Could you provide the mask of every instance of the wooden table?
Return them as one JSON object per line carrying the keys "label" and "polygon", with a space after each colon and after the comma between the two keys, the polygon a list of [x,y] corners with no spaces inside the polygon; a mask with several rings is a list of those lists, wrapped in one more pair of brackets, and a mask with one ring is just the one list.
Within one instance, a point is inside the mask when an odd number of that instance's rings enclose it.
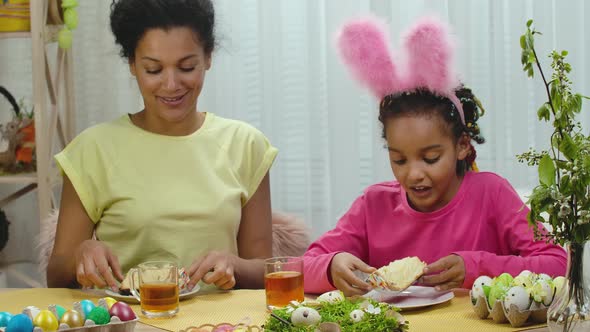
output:
{"label": "wooden table", "polygon": [[[166,331],[140,322],[138,321],[135,328],[135,332],[147,332]],[[455,296],[460,297],[469,296],[468,291],[464,290],[455,290]],[[541,328],[535,328],[527,330],[527,332],[549,332],[548,328],[545,327]],[[0,292],[6,292],[18,290],[19,289],[13,288],[0,288]]]}

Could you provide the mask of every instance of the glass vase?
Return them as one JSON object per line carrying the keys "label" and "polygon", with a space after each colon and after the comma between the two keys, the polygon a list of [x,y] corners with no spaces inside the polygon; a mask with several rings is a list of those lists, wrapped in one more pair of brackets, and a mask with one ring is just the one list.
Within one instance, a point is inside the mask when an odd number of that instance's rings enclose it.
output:
{"label": "glass vase", "polygon": [[590,240],[583,243],[571,243],[568,248],[567,282],[561,290],[555,297],[547,311],[547,324],[550,331],[555,332],[567,332],[590,331]]}

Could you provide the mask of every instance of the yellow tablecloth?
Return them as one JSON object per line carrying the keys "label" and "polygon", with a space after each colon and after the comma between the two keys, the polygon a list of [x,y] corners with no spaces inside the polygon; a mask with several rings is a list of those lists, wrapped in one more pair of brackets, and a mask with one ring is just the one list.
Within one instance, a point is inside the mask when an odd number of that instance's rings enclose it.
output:
{"label": "yellow tablecloth", "polygon": [[[238,290],[230,292],[208,294],[181,301],[179,314],[171,319],[148,319],[141,316],[139,305],[131,305],[135,312],[139,314],[141,322],[166,330],[177,331],[192,326],[198,326],[204,324],[216,324],[224,322],[236,324],[241,322],[248,321],[253,325],[262,325],[268,315],[265,309],[265,298],[263,290]],[[402,312],[410,324],[410,331],[448,331],[452,332],[473,331],[516,331],[508,324],[497,324],[489,320],[479,320],[471,308],[468,295],[464,294],[458,294],[450,302],[422,309]],[[0,293],[0,311],[7,311],[13,313],[19,313],[25,307],[31,305],[44,308],[51,304],[59,304],[67,308],[71,308],[73,302],[89,299],[95,302],[104,295],[76,290],[62,289],[45,289],[37,288]]]}

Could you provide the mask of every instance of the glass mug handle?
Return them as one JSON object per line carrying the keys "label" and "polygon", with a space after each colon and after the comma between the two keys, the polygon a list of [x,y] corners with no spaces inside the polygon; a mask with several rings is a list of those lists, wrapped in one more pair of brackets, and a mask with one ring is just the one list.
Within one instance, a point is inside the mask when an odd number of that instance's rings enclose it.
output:
{"label": "glass mug handle", "polygon": [[[130,291],[133,296],[137,299],[137,301],[141,302],[140,296],[136,289],[139,289],[139,285],[135,285],[135,281],[136,279],[139,283],[139,274],[138,276],[139,271],[138,268],[131,268],[128,273],[130,274]],[[136,274],[137,276],[137,280],[136,278]]]}

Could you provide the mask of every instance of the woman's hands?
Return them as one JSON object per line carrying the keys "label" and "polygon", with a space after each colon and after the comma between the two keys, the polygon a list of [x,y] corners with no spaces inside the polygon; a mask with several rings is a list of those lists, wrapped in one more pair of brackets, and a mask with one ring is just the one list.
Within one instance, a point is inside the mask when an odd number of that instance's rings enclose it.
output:
{"label": "woman's hands", "polygon": [[423,285],[430,286],[435,286],[436,291],[443,291],[461,287],[463,284],[465,276],[465,265],[462,257],[454,254],[442,258],[435,262],[427,266],[424,270],[424,275],[420,281]]}
{"label": "woman's hands", "polygon": [[189,289],[192,289],[200,279],[207,284],[215,284],[218,288],[227,290],[233,288],[236,284],[236,280],[234,274],[235,266],[237,257],[229,253],[217,251],[211,251],[205,255],[194,260],[187,272],[190,278],[188,285]]}
{"label": "woman's hands", "polygon": [[332,259],[330,266],[330,273],[332,280],[334,286],[343,292],[345,296],[360,295],[364,294],[371,289],[370,285],[357,277],[353,272],[356,270],[369,274],[375,271],[376,269],[366,264],[362,260],[351,254],[343,252],[335,255]]}
{"label": "woman's hands", "polygon": [[118,282],[124,279],[118,259],[104,243],[94,240],[85,240],[80,244],[75,252],[76,281],[82,286],[87,287],[91,287],[95,286],[100,288],[109,287],[116,292],[118,291]]}

